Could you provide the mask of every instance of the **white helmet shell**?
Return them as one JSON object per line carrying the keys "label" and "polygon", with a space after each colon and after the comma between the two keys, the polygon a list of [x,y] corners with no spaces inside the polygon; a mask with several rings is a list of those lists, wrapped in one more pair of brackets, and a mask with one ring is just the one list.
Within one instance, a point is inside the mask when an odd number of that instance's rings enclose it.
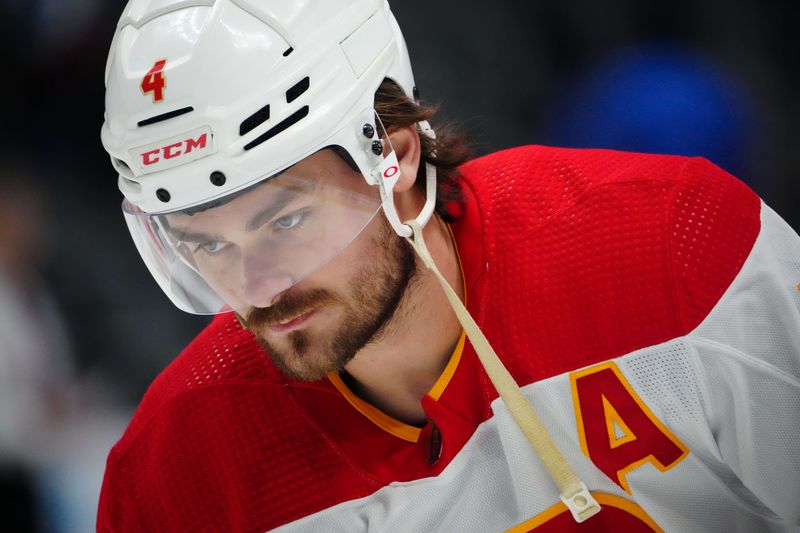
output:
{"label": "white helmet shell", "polygon": [[106,112],[101,137],[119,175],[119,187],[128,201],[145,213],[163,213],[187,208],[230,194],[282,170],[326,146],[339,145],[348,152],[369,183],[375,162],[370,149],[371,139],[360,133],[362,124],[374,123],[374,93],[385,77],[394,80],[411,97],[414,83],[405,43],[387,2],[380,0],[131,0],[121,16],[112,44],[106,69]]}

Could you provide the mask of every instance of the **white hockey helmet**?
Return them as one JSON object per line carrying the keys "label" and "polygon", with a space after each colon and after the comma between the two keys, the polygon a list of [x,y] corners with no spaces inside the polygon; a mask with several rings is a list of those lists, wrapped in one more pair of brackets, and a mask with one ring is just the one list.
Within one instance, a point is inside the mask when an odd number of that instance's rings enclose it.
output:
{"label": "white hockey helmet", "polygon": [[[113,39],[106,69],[106,112],[101,137],[119,177],[125,217],[140,254],[163,290],[180,309],[201,315],[230,310],[241,311],[258,303],[244,293],[246,253],[287,258],[271,295],[287,289],[330,261],[356,237],[381,206],[396,233],[409,237],[410,229],[401,223],[394,207],[392,190],[399,177],[397,160],[373,108],[375,92],[385,77],[393,80],[411,97],[414,84],[406,46],[386,0],[131,0],[122,14]],[[350,206],[339,231],[323,230],[324,223],[289,244],[284,230],[299,227],[297,210],[269,211],[278,222],[268,221],[269,233],[247,252],[223,237],[209,244],[209,224],[214,210],[238,202],[229,212],[254,203],[251,191],[269,185],[259,201],[293,196],[288,191],[307,193],[300,205],[326,206],[317,213],[341,213],[342,206]],[[379,191],[370,194],[333,185],[318,188],[309,177],[293,172],[298,163],[332,146]],[[435,199],[435,170],[427,166],[426,203],[418,219],[423,225],[432,215]],[[228,273],[223,282],[196,257],[200,253],[214,254],[214,271]],[[204,218],[202,232],[195,231],[194,219]],[[426,123],[419,126],[424,133],[433,135]],[[338,218],[325,221],[328,226],[340,224]]]}

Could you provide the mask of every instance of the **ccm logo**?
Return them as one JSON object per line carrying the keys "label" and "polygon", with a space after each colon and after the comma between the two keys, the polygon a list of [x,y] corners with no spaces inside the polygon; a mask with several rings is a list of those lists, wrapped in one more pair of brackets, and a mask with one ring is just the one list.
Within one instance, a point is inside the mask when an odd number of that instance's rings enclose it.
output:
{"label": "ccm logo", "polygon": [[143,166],[148,166],[157,163],[162,159],[167,160],[172,159],[178,156],[191,153],[195,149],[200,150],[206,148],[207,142],[207,133],[204,133],[195,139],[191,138],[141,153]]}

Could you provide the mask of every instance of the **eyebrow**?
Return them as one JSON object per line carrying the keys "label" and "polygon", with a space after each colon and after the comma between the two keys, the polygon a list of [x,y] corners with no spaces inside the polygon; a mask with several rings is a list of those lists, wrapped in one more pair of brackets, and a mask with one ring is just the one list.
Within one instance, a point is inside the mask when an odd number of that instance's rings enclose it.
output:
{"label": "eyebrow", "polygon": [[316,188],[316,183],[305,183],[301,184],[294,184],[285,188],[276,194],[270,203],[263,209],[251,218],[246,225],[246,231],[254,231],[273,218],[278,213],[289,203],[302,194],[314,191]]}
{"label": "eyebrow", "polygon": [[[293,184],[284,188],[276,194],[266,207],[253,216],[247,223],[245,227],[246,231],[254,231],[271,219],[285,207],[290,202],[302,194],[314,191],[316,188],[316,183],[310,183],[308,184]],[[170,225],[168,221],[164,221],[168,226],[167,231],[173,235],[176,239],[182,242],[203,242],[218,241],[220,242],[226,240],[221,235],[199,232],[184,231],[177,227]]]}
{"label": "eyebrow", "polygon": [[224,241],[223,237],[219,235],[199,232],[184,231],[179,228],[170,226],[167,231],[176,239],[180,242],[192,242],[196,243],[217,241],[218,242]]}

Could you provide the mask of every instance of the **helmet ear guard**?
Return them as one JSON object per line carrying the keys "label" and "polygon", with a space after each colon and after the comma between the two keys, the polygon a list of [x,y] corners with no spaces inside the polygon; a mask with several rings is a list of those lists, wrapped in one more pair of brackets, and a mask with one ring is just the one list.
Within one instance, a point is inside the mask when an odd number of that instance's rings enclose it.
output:
{"label": "helmet ear guard", "polygon": [[[385,139],[389,149],[388,153],[371,172],[373,179],[377,181],[379,186],[384,214],[394,230],[401,237],[410,238],[413,234],[411,227],[401,221],[394,202],[394,188],[401,176],[399,161],[386,131],[379,117],[376,112],[376,123],[381,132],[381,137]],[[436,203],[436,167],[429,163],[425,163],[426,187],[426,201],[421,211],[414,220],[420,227],[424,227],[430,219],[434,212]],[[420,135],[425,135],[432,139],[437,137],[427,121],[420,121],[418,125]]]}

